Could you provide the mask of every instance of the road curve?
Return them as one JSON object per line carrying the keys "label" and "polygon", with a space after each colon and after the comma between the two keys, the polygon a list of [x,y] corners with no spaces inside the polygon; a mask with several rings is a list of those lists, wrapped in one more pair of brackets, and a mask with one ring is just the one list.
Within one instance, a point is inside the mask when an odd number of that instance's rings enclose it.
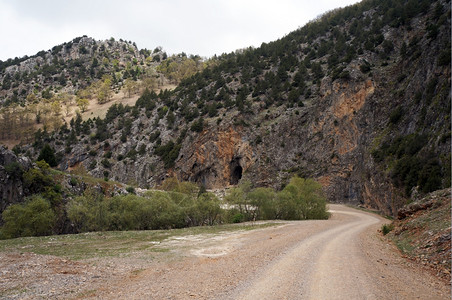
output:
{"label": "road curve", "polygon": [[[339,224],[302,239],[298,243],[281,255],[251,280],[239,287],[226,298],[247,300],[256,299],[448,299],[448,294],[443,295],[430,288],[426,289],[413,286],[418,281],[423,282],[423,279],[414,279],[412,273],[402,269],[394,269],[386,264],[386,268],[378,268],[378,258],[374,261],[369,260],[369,251],[378,249],[366,249],[370,244],[365,238],[366,230],[384,222],[380,217],[360,211],[337,205],[331,205],[330,211],[333,215],[333,220],[341,220]],[[387,279],[394,280],[388,286]],[[385,255],[384,251],[376,256]]]}
{"label": "road curve", "polygon": [[450,286],[402,257],[397,249],[383,238],[378,230],[386,220],[376,215],[340,205],[328,205],[332,214],[330,220],[292,221],[280,226],[244,232],[226,233],[218,235],[197,237],[196,241],[182,240],[174,240],[162,243],[163,247],[173,247],[171,259],[160,258],[135,275],[126,277],[119,281],[106,285],[92,294],[94,299],[216,299],[220,300],[241,299],[418,299],[450,299]]}

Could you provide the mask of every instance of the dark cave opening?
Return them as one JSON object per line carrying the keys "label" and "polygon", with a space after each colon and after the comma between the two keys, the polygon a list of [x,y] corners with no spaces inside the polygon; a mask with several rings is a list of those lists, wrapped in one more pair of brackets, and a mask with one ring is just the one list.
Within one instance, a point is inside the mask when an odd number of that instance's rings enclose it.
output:
{"label": "dark cave opening", "polygon": [[231,175],[230,182],[231,185],[237,185],[242,177],[242,171],[243,171],[241,166],[240,165],[236,165],[231,171]]}

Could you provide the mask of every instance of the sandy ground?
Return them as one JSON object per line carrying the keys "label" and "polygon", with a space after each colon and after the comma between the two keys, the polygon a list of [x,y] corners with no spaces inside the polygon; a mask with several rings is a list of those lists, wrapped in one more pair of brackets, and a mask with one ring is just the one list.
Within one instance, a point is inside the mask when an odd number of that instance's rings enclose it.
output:
{"label": "sandy ground", "polygon": [[[398,250],[377,231],[386,220],[375,215],[338,205],[329,205],[333,215],[329,220],[286,222],[279,226],[262,229],[218,234],[172,237],[158,245],[162,250],[170,248],[169,252],[156,253],[151,259],[140,259],[140,252],[135,257],[89,260],[74,262],[55,257],[26,254],[0,253],[0,287],[5,299],[39,299],[43,298],[68,299],[450,299],[450,286],[401,256]],[[11,280],[21,284],[18,294],[4,292],[14,284]]]}

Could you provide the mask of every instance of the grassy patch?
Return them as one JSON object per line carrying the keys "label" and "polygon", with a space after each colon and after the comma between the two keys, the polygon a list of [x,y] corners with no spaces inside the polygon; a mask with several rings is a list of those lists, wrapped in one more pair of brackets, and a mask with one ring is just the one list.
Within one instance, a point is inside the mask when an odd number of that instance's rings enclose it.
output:
{"label": "grassy patch", "polygon": [[416,247],[412,245],[412,238],[411,238],[407,235],[403,237],[401,235],[400,238],[394,240],[394,241],[396,245],[402,252],[402,253],[411,255],[413,251],[415,248]]}
{"label": "grassy patch", "polygon": [[435,233],[447,229],[450,225],[450,219],[451,221],[450,212],[450,208],[444,207],[444,205],[442,209],[434,209],[429,211],[429,213],[422,214],[422,215],[408,223],[408,226],[413,229],[416,228],[422,228],[426,230],[429,230]]}
{"label": "grassy patch", "polygon": [[12,288],[4,289],[0,290],[0,298],[2,299],[6,298],[5,299],[9,298],[7,297],[13,295],[18,295],[23,294],[28,292],[28,289],[24,288],[23,285],[20,285]]}
{"label": "grassy patch", "polygon": [[359,210],[370,213],[375,214],[379,216],[383,217],[389,220],[393,220],[394,218],[391,216],[385,215],[383,212],[376,210],[369,209],[355,205],[350,204],[346,204],[346,206],[351,208]]}
{"label": "grassy patch", "polygon": [[97,291],[95,290],[87,290],[82,292],[77,295],[77,298],[82,298],[93,297],[95,296]]}
{"label": "grassy patch", "polygon": [[0,240],[0,252],[11,252],[15,251],[24,252],[31,252],[36,254],[53,255],[63,257],[74,260],[78,260],[92,258],[126,256],[131,253],[141,252],[145,253],[168,252],[172,250],[170,249],[157,247],[161,242],[171,237],[180,236],[210,234],[218,234],[236,231],[244,231],[257,229],[280,225],[282,223],[263,223],[261,224],[232,224],[212,226],[207,226],[168,230],[126,231],[94,232],[78,234],[38,237],[28,237],[5,240]]}

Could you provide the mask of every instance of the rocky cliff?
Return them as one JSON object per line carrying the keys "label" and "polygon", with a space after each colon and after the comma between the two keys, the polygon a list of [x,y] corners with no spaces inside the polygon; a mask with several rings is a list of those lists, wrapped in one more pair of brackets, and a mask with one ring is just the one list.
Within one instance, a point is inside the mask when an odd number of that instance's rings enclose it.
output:
{"label": "rocky cliff", "polygon": [[30,159],[22,156],[18,157],[11,151],[6,149],[2,146],[0,146],[0,196],[2,201],[0,201],[0,212],[3,212],[5,208],[11,204],[21,202],[26,194],[21,174],[31,168],[32,164]]}

